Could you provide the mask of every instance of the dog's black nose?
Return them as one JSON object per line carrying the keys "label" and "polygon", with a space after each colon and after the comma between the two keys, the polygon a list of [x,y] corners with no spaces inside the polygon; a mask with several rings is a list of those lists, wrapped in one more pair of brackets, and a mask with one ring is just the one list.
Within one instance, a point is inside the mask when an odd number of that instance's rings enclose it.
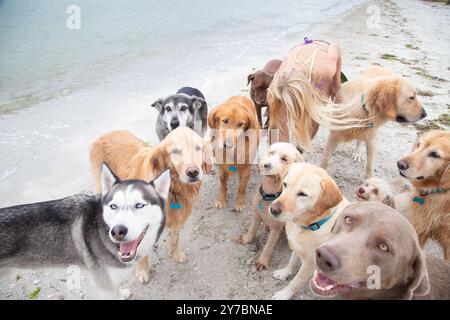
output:
{"label": "dog's black nose", "polygon": [[338,257],[326,246],[322,246],[317,249],[316,250],[316,255],[315,259],[316,261],[316,265],[323,271],[333,271],[339,268],[340,266],[340,261]]}
{"label": "dog's black nose", "polygon": [[397,165],[398,169],[403,170],[407,170],[409,167],[409,162],[403,159],[398,161],[397,160]]}
{"label": "dog's black nose", "polygon": [[426,113],[425,109],[422,109],[421,118],[422,119],[426,117],[427,117],[427,113]]}
{"label": "dog's black nose", "polygon": [[197,167],[190,167],[188,168],[187,168],[185,172],[188,177],[193,178],[197,177],[199,174],[199,168]]}
{"label": "dog's black nose", "polygon": [[273,216],[277,216],[281,213],[282,209],[281,211],[281,207],[278,203],[274,203],[272,204],[271,204],[269,208],[270,212]]}
{"label": "dog's black nose", "polygon": [[111,234],[115,240],[121,241],[126,235],[128,230],[126,226],[122,225],[117,225],[111,230]]}
{"label": "dog's black nose", "polygon": [[171,128],[173,129],[177,128],[180,124],[178,120],[172,120],[170,123]]}
{"label": "dog's black nose", "polygon": [[264,163],[264,168],[267,169],[271,169],[272,165],[270,163],[266,163],[265,165]]}

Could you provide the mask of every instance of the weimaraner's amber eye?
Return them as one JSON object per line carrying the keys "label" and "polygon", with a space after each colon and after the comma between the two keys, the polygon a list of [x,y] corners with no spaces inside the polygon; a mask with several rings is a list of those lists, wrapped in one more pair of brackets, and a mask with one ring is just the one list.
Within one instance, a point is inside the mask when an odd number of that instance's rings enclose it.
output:
{"label": "weimaraner's amber eye", "polygon": [[352,218],[350,216],[346,216],[344,219],[344,220],[347,225],[351,225],[352,223]]}
{"label": "weimaraner's amber eye", "polygon": [[377,247],[382,251],[386,251],[385,252],[389,251],[389,249],[387,245],[383,243],[379,243]]}

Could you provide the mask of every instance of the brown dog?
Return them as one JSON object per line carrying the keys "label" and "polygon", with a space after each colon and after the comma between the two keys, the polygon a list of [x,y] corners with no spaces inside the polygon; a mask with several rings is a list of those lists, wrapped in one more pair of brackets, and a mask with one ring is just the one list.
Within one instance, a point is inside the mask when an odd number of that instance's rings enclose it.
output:
{"label": "brown dog", "polygon": [[[98,138],[92,145],[90,155],[92,173],[97,192],[100,192],[100,177],[99,173],[102,163],[106,163],[121,179],[141,179],[147,181],[160,174],[165,168],[169,166],[171,179],[169,195],[166,204],[166,225],[169,231],[170,239],[170,250],[172,258],[177,262],[185,262],[185,255],[179,247],[179,232],[190,214],[193,204],[197,199],[204,173],[210,172],[211,168],[210,149],[203,139],[192,130],[186,127],[179,127],[169,133],[163,141],[156,147],[151,147],[129,132],[125,131],[113,131]],[[136,270],[138,278],[141,282],[149,281],[147,256],[139,262]]]}
{"label": "brown dog", "polygon": [[450,265],[443,260],[430,255],[426,259],[419,245],[417,236],[414,229],[405,217],[392,208],[377,202],[366,202],[349,205],[344,209],[331,230],[333,237],[316,250],[316,270],[313,278],[310,282],[311,289],[320,296],[331,297],[337,295],[349,299],[450,299]]}
{"label": "brown dog", "polygon": [[285,280],[295,271],[299,259],[301,259],[301,267],[296,275],[285,288],[275,293],[272,299],[283,300],[289,299],[301,289],[313,275],[315,250],[324,242],[329,240],[331,227],[343,209],[349,202],[343,196],[333,179],[322,169],[311,164],[303,163],[293,163],[289,167],[286,175],[283,180],[283,190],[279,198],[270,205],[270,212],[273,217],[280,222],[286,222],[286,232],[289,244],[292,251],[291,257],[287,267],[274,272],[273,276],[278,279]]}
{"label": "brown dog", "polygon": [[327,169],[330,160],[333,152],[340,143],[354,140],[358,140],[354,158],[356,160],[360,160],[362,156],[361,153],[362,142],[366,143],[367,156],[366,177],[369,178],[373,176],[374,166],[374,161],[376,153],[375,139],[378,129],[388,121],[395,121],[401,123],[413,123],[425,117],[426,113],[416,96],[416,91],[413,85],[405,78],[395,74],[388,69],[377,66],[372,66],[353,80],[346,82],[336,96],[336,102],[346,106],[349,112],[348,117],[369,121],[368,126],[364,127],[357,127],[345,130],[333,130],[330,132],[321,167]]}
{"label": "brown dog", "polygon": [[261,110],[263,107],[267,107],[267,90],[276,72],[279,68],[282,61],[277,59],[273,59],[266,64],[262,70],[259,70],[254,73],[248,75],[247,79],[248,81],[247,85],[251,83],[250,96],[256,108],[257,115],[259,124],[261,128],[268,128],[269,118],[268,116],[265,123],[263,127],[262,120]]}
{"label": "brown dog", "polygon": [[424,134],[423,136],[419,137],[413,148],[412,152],[407,155],[397,163],[400,175],[408,179],[413,185],[408,207],[412,224],[416,230],[419,238],[419,244],[423,247],[428,239],[433,239],[443,246],[445,259],[450,260],[450,131],[439,130],[435,130]]}
{"label": "brown dog", "polygon": [[259,141],[259,128],[255,108],[251,100],[245,97],[239,96],[235,96],[228,99],[221,105],[212,110],[208,116],[208,124],[212,130],[211,133],[211,141],[214,147],[213,153],[217,162],[221,187],[219,195],[215,203],[215,208],[224,208],[226,200],[227,188],[227,182],[230,174],[237,172],[240,180],[235,210],[240,212],[245,206],[245,194],[251,171],[251,166],[256,155]]}
{"label": "brown dog", "polygon": [[269,206],[281,193],[282,187],[281,180],[287,171],[288,167],[291,163],[304,161],[299,151],[291,144],[283,142],[279,142],[271,145],[268,149],[267,155],[260,161],[259,166],[260,173],[265,176],[262,184],[256,193],[253,202],[253,214],[251,224],[246,234],[240,237],[239,243],[246,244],[253,242],[255,238],[260,225],[262,221],[271,228],[268,239],[260,256],[256,262],[256,267],[258,271],[266,270],[274,249],[280,235],[284,227],[284,223],[275,220],[269,213]]}

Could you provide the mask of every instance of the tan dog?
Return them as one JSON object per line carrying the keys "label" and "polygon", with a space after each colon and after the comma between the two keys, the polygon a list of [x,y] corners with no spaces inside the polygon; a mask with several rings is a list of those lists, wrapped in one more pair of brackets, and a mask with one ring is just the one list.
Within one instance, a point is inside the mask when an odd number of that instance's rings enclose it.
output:
{"label": "tan dog", "polygon": [[379,128],[388,121],[395,121],[401,123],[413,123],[425,117],[426,113],[416,96],[416,90],[409,80],[395,74],[388,69],[377,66],[372,66],[353,80],[346,82],[336,96],[336,102],[348,107],[348,117],[369,121],[368,126],[364,127],[357,127],[345,130],[332,131],[330,132],[321,167],[327,169],[330,160],[333,152],[340,143],[357,139],[357,143],[354,160],[360,160],[361,156],[362,141],[366,144],[367,156],[366,177],[372,177],[374,169],[374,161],[376,153],[375,138]]}
{"label": "tan dog", "polygon": [[262,184],[255,194],[253,201],[253,214],[251,224],[246,234],[241,236],[239,240],[240,244],[248,244],[254,241],[260,225],[262,221],[271,228],[268,239],[260,256],[256,262],[256,267],[258,271],[266,270],[274,249],[285,223],[283,223],[275,220],[269,213],[269,207],[272,201],[276,199],[281,194],[282,186],[281,180],[286,173],[289,165],[295,162],[302,162],[304,161],[300,153],[292,144],[280,142],[271,145],[268,149],[267,155],[260,160],[259,167],[260,173],[265,176]]}
{"label": "tan dog", "polygon": [[211,140],[214,147],[213,151],[218,168],[221,188],[220,193],[215,204],[215,208],[224,208],[226,200],[228,178],[233,172],[237,172],[240,180],[235,210],[240,212],[245,206],[245,194],[251,171],[251,166],[256,156],[259,140],[259,128],[255,108],[251,100],[245,97],[239,96],[235,96],[228,99],[221,105],[212,110],[208,116],[208,124],[212,130],[211,133]]}
{"label": "tan dog", "polygon": [[424,134],[423,136],[419,137],[413,148],[412,152],[407,155],[397,163],[400,175],[406,178],[412,183],[413,187],[410,198],[408,202],[408,207],[412,224],[416,230],[419,238],[420,245],[424,246],[427,240],[431,238],[441,244],[444,250],[444,255],[446,260],[450,260],[450,132],[442,130],[435,130]]}
{"label": "tan dog", "polygon": [[275,219],[281,222],[286,222],[286,232],[292,253],[288,266],[273,273],[274,278],[285,280],[293,273],[300,257],[302,264],[297,274],[287,287],[276,293],[273,298],[280,300],[289,299],[300,290],[313,275],[315,250],[330,238],[330,229],[342,210],[349,202],[343,196],[333,179],[322,169],[311,164],[303,163],[294,163],[289,166],[288,172],[283,181],[283,191],[279,198],[273,202],[270,208],[270,212]]}
{"label": "tan dog", "polygon": [[265,123],[263,127],[261,112],[262,107],[267,107],[267,90],[276,72],[281,64],[281,60],[275,59],[269,61],[262,70],[259,70],[254,73],[248,75],[247,79],[248,81],[247,85],[251,83],[250,96],[255,106],[258,118],[259,126],[263,128],[267,128],[269,122],[269,118],[268,116]]}
{"label": "tan dog", "polygon": [[[166,226],[169,230],[170,240],[170,252],[173,259],[177,262],[185,262],[185,255],[179,247],[179,233],[186,220],[191,212],[192,206],[197,199],[204,173],[208,173],[211,169],[210,149],[203,139],[192,130],[186,127],[179,127],[169,133],[163,141],[156,147],[151,147],[129,132],[125,131],[113,131],[98,138],[92,145],[90,156],[92,173],[97,192],[100,192],[99,171],[102,163],[106,163],[116,173],[120,179],[141,179],[147,181],[151,180],[167,167],[169,167],[171,179],[169,195],[166,204]],[[138,279],[142,282],[148,281],[149,276],[147,256],[139,262],[136,272]]]}
{"label": "tan dog", "polygon": [[346,207],[336,221],[331,231],[333,237],[316,250],[316,270],[313,278],[310,282],[311,289],[320,296],[331,297],[337,295],[349,299],[450,299],[450,265],[443,260],[431,255],[426,258],[419,245],[417,236],[413,227],[399,212],[383,204],[372,202],[364,202],[350,205]]}

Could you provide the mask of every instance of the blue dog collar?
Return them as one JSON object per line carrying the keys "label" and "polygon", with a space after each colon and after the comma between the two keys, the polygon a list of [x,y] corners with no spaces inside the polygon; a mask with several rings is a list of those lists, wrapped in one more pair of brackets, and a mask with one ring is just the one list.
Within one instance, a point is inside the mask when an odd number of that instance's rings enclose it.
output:
{"label": "blue dog collar", "polygon": [[322,219],[307,226],[301,226],[302,229],[307,230],[314,231],[318,230],[334,215],[337,209],[338,208],[335,208],[332,214]]}

